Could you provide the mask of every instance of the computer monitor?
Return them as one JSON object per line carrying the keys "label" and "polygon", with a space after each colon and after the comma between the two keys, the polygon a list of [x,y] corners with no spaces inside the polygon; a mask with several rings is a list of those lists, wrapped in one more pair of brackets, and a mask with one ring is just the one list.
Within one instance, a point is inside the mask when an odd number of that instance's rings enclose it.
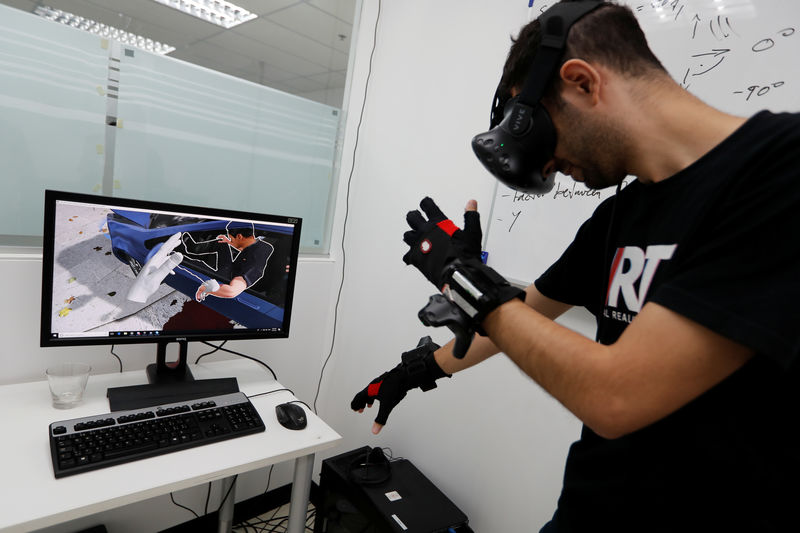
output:
{"label": "computer monitor", "polygon": [[[160,392],[144,391],[153,406],[173,394],[179,397],[188,389],[182,385],[194,379],[186,366],[187,342],[196,341],[288,338],[302,219],[298,218],[47,190],[45,194],[42,285],[41,345],[45,347],[76,345],[153,343],[156,348],[156,363],[147,367],[148,380]],[[166,347],[169,342],[179,343],[178,360],[166,362]]]}

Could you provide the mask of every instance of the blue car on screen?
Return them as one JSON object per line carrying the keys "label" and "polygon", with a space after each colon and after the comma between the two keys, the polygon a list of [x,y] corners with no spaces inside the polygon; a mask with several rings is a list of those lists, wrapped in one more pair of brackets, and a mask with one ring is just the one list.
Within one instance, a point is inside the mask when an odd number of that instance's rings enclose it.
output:
{"label": "blue car on screen", "polygon": [[[160,266],[163,273],[155,283],[164,283],[246,328],[270,329],[282,327],[288,279],[288,270],[293,228],[283,224],[255,223],[202,218],[151,212],[114,209],[107,216],[107,226],[115,257],[130,266],[140,285],[143,278],[157,272]],[[234,297],[198,297],[198,288],[210,279],[220,285],[229,284],[241,267],[241,251],[227,243],[230,238],[241,234],[253,235],[260,249],[256,266],[252,266],[246,289]]]}

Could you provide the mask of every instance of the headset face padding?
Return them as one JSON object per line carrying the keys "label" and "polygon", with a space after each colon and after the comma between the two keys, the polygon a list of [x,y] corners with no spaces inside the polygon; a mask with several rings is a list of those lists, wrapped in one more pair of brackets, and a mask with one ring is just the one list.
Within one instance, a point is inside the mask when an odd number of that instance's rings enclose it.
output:
{"label": "headset face padding", "polygon": [[549,114],[540,103],[532,107],[516,101],[506,106],[510,108],[498,126],[484,133],[476,135],[472,140],[473,151],[484,166],[503,184],[513,189],[534,194],[545,194],[553,188],[556,174],[542,175],[542,169],[551,158],[556,146],[556,132]]}

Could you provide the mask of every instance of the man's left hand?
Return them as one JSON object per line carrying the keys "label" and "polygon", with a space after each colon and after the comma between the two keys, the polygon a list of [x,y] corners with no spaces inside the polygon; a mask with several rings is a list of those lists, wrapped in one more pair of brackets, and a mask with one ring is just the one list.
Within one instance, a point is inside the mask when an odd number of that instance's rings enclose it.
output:
{"label": "man's left hand", "polygon": [[443,270],[455,259],[467,260],[472,259],[480,260],[482,234],[476,200],[470,200],[465,207],[463,231],[445,216],[431,198],[425,197],[419,204],[427,217],[427,221],[418,210],[410,211],[406,217],[411,230],[406,232],[403,238],[410,248],[403,258],[406,264],[411,264],[421,271],[425,277],[440,290],[444,287]]}

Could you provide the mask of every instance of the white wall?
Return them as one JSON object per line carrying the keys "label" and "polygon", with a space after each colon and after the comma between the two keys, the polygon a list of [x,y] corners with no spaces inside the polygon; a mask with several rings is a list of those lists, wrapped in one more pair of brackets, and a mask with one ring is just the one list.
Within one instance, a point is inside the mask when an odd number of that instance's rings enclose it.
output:
{"label": "white wall", "polygon": [[[537,531],[552,515],[560,488],[567,446],[578,437],[581,424],[502,355],[457,375],[430,392],[413,391],[396,409],[382,433],[374,438],[369,431],[377,409],[360,416],[349,410],[351,396],[377,375],[399,363],[400,353],[415,346],[419,337],[430,333],[440,344],[451,338],[447,331],[424,328],[415,316],[434,289],[419,273],[403,264],[405,213],[428,194],[458,223],[468,198],[476,198],[486,218],[495,182],[480,166],[468,143],[473,135],[487,128],[490,102],[513,34],[528,18],[526,2],[408,0],[382,3],[375,53],[351,185],[350,208],[346,231],[346,272],[335,352],[326,375],[321,415],[346,438],[343,450],[366,444],[390,447],[395,454],[410,459],[465,511],[476,531]],[[367,1],[361,17],[341,179],[347,180],[377,11],[377,1]],[[531,234],[530,245],[535,246],[536,236]]]}

